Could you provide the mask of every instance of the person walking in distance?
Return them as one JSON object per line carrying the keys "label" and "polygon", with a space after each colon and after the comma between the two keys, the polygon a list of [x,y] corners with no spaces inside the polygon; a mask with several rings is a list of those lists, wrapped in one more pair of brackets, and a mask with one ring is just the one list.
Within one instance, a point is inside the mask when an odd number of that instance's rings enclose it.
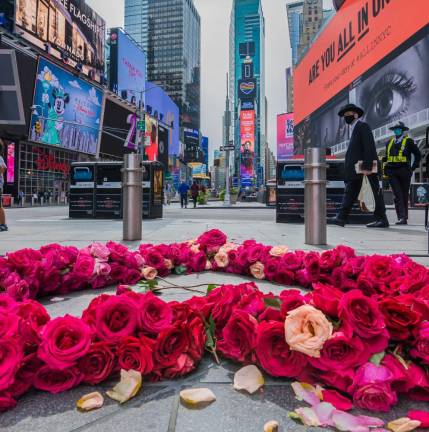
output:
{"label": "person walking in distance", "polygon": [[[386,210],[378,175],[373,169],[376,164],[378,167],[378,157],[374,138],[370,126],[366,123],[360,120],[365,113],[362,109],[353,104],[348,104],[339,111],[338,115],[344,118],[345,122],[349,125],[351,138],[345,158],[345,190],[342,205],[336,217],[328,219],[328,223],[344,227],[348,220],[349,215],[353,206],[359,195],[363,181],[363,175],[367,176],[373,192],[376,206],[374,213],[375,221],[366,226],[370,228],[389,228],[389,223],[386,214]],[[360,168],[356,171],[356,165]]]}
{"label": "person walking in distance", "polygon": [[6,217],[4,209],[2,203],[2,198],[4,182],[4,174],[6,170],[6,165],[4,160],[2,156],[4,154],[4,150],[2,141],[0,141],[0,232],[7,231],[8,231],[8,227],[6,224]]}
{"label": "person walking in distance", "polygon": [[[384,159],[384,173],[388,178],[394,197],[396,211],[398,219],[397,225],[407,225],[408,221],[408,207],[410,187],[412,175],[415,170],[419,165],[421,160],[421,152],[413,140],[405,134],[410,129],[402,122],[400,122],[389,129],[394,132],[394,137],[386,144],[386,156]],[[413,164],[411,160],[412,154],[414,157]]]}
{"label": "person walking in distance", "polygon": [[193,202],[194,208],[198,207],[197,206],[197,201],[199,193],[200,188],[199,187],[195,180],[191,187],[191,194]]}
{"label": "person walking in distance", "polygon": [[182,182],[179,186],[178,191],[180,195],[181,201],[181,208],[187,208],[188,203],[188,199],[189,185],[182,181]]}

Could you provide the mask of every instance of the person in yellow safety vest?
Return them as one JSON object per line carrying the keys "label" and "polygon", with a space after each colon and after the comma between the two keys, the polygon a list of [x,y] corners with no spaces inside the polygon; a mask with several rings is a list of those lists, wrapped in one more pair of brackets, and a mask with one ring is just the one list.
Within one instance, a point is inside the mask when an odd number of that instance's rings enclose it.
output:
{"label": "person in yellow safety vest", "polygon": [[[408,221],[408,208],[409,194],[412,175],[414,170],[419,166],[421,158],[421,152],[413,140],[404,133],[410,130],[403,122],[400,122],[389,129],[394,132],[394,137],[390,139],[386,146],[386,156],[384,159],[385,164],[384,167],[385,174],[393,191],[396,211],[398,218],[396,225],[407,225]],[[412,155],[415,157],[412,163]]]}

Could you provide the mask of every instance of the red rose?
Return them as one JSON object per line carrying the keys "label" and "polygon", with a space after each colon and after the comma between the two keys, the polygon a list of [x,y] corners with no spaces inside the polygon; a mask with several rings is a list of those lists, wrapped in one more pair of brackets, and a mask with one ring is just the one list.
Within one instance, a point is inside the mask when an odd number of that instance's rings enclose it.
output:
{"label": "red rose", "polygon": [[54,394],[69,390],[79,385],[82,380],[82,375],[79,370],[75,367],[68,368],[63,370],[52,369],[47,365],[39,369],[34,378],[34,387],[37,389],[49,392]]}
{"label": "red rose", "polygon": [[424,369],[413,363],[409,363],[407,371],[408,377],[409,391],[407,396],[412,400],[417,401],[422,401],[429,402],[429,378],[427,374]]}
{"label": "red rose", "polygon": [[175,364],[180,355],[187,352],[189,347],[189,335],[187,331],[186,325],[177,323],[163,330],[158,334],[155,347],[154,348],[154,363],[157,370],[172,366]]}
{"label": "red rose", "polygon": [[318,253],[314,252],[309,252],[305,255],[304,260],[304,266],[308,273],[312,282],[314,282],[318,280],[320,273],[320,256]]}
{"label": "red rose", "polygon": [[16,400],[13,398],[10,392],[4,391],[6,392],[0,392],[0,412],[2,412],[15,408],[17,404]]}
{"label": "red rose", "polygon": [[190,268],[192,271],[197,273],[202,272],[206,269],[207,258],[204,252],[198,252],[200,253],[192,254],[190,261]]}
{"label": "red rose", "polygon": [[138,310],[136,302],[124,295],[119,296],[112,296],[97,306],[95,313],[95,327],[97,336],[101,339],[109,342],[116,341],[125,336],[133,335],[136,329],[137,324]]}
{"label": "red rose", "polygon": [[251,293],[243,296],[236,306],[238,310],[239,309],[246,312],[255,317],[256,317],[266,309],[263,299],[263,294],[259,291],[255,291]]}
{"label": "red rose", "polygon": [[359,290],[354,290],[344,294],[339,304],[339,316],[343,323],[345,333],[351,335],[352,332],[364,339],[370,353],[378,353],[382,351],[387,347],[388,341],[388,331],[387,333],[384,317],[380,311],[377,302],[370,298],[365,296]]}
{"label": "red rose", "polygon": [[122,283],[126,278],[128,271],[127,267],[118,263],[114,262],[109,265],[111,266],[110,277],[114,282],[118,282]]}
{"label": "red rose", "polygon": [[192,357],[187,354],[181,354],[173,365],[169,367],[163,371],[163,376],[167,379],[175,379],[181,377],[190,373],[196,366]]}
{"label": "red rose", "polygon": [[313,305],[324,313],[332,317],[337,318],[338,314],[339,303],[343,295],[343,292],[333,286],[317,283],[313,284],[312,301]]}
{"label": "red rose", "polygon": [[264,322],[260,323],[257,330],[256,353],[260,364],[264,370],[273,376],[294,378],[300,374],[307,364],[307,359],[305,355],[290,350],[285,339],[284,323],[271,321],[272,322]]}
{"label": "red rose", "polygon": [[278,283],[285,286],[288,286],[293,284],[295,279],[295,275],[293,271],[289,270],[286,269],[282,267],[282,264],[280,264],[276,275],[274,280]]}
{"label": "red rose", "polygon": [[272,307],[267,307],[263,313],[259,315],[258,320],[259,322],[266,321],[273,321],[282,322],[284,323],[286,317],[284,313],[281,312],[281,310],[276,309]]}
{"label": "red rose", "polygon": [[410,387],[410,383],[408,377],[407,371],[404,366],[397,358],[390,354],[386,354],[383,359],[381,365],[385,367],[390,371],[392,375],[391,382],[391,386],[393,390],[399,393],[407,393]]}
{"label": "red rose", "polygon": [[73,273],[79,278],[83,280],[87,280],[93,276],[94,272],[95,261],[93,257],[88,254],[80,253],[77,258],[76,262],[73,269]]}
{"label": "red rose", "polygon": [[42,340],[38,352],[39,358],[46,362],[50,367],[61,370],[68,368],[75,365],[78,359],[86,354],[90,347],[92,337],[92,333],[90,327],[80,319],[67,315],[66,316],[52,320],[44,327],[42,334]]}
{"label": "red rose", "polygon": [[178,322],[176,321],[182,322],[187,320],[189,316],[193,311],[188,303],[173,301],[168,303],[171,308],[173,317],[172,319],[172,323]]}
{"label": "red rose", "polygon": [[220,293],[220,298],[216,299],[212,311],[212,316],[215,322],[217,332],[219,332],[223,329],[231,315],[232,311],[234,307],[238,302],[241,296],[239,290],[235,286],[229,285],[224,285],[215,293],[211,292],[209,298],[213,294],[219,295]]}
{"label": "red rose", "polygon": [[264,246],[260,244],[255,243],[247,248],[246,249],[248,253],[247,256],[247,260],[249,264],[253,264],[261,260],[261,258],[264,252]]}
{"label": "red rose", "polygon": [[150,267],[157,269],[163,268],[165,265],[165,260],[163,256],[161,254],[156,248],[152,248],[148,250],[144,256],[146,265]]}
{"label": "red rose", "polygon": [[388,291],[390,282],[394,281],[398,277],[400,273],[400,268],[393,258],[386,256],[381,256],[375,255],[366,258],[365,264],[363,270],[364,273],[373,286],[382,291]]}
{"label": "red rose", "polygon": [[172,321],[173,315],[172,310],[170,305],[157,297],[152,293],[147,293],[143,298],[139,307],[139,311],[138,320],[139,328],[151,335],[155,335],[170,325]]}
{"label": "red rose", "polygon": [[9,253],[7,255],[8,262],[16,269],[22,271],[26,271],[34,266],[35,262],[40,262],[42,258],[42,254],[38,251],[31,249],[22,249],[15,252]]}
{"label": "red rose", "polygon": [[9,387],[11,393],[14,398],[18,398],[27,392],[32,388],[35,375],[37,372],[44,364],[37,356],[37,353],[33,353],[25,357],[20,367],[15,376],[15,380],[10,388]]}
{"label": "red rose", "polygon": [[321,358],[311,358],[310,361],[313,366],[317,368],[325,371],[349,369],[359,366],[369,360],[370,354],[366,352],[366,347],[359,337],[350,337],[341,332],[336,332],[330,339],[326,341],[321,352]]}
{"label": "red rose", "polygon": [[392,339],[396,341],[405,341],[410,337],[413,330],[419,323],[421,320],[421,315],[411,309],[411,307],[402,303],[395,299],[390,298],[384,300],[379,303],[379,307],[385,318],[387,328]]}
{"label": "red rose", "polygon": [[286,316],[287,313],[305,304],[306,304],[306,299],[299,290],[290,289],[292,290],[285,290],[280,293],[280,299],[282,304],[281,309],[282,314]]}
{"label": "red rose", "polygon": [[11,273],[5,280],[3,284],[6,289],[6,293],[15,300],[20,301],[31,298],[36,296],[37,291],[31,291],[28,282],[20,277],[18,273]]}
{"label": "red rose", "polygon": [[288,270],[293,271],[294,271],[298,270],[302,268],[303,264],[304,255],[298,251],[294,253],[293,252],[287,253],[282,257],[282,267],[283,267]]}
{"label": "red rose", "polygon": [[205,346],[206,342],[206,337],[205,326],[203,322],[200,317],[196,316],[189,322],[187,326],[189,335],[189,344],[188,353],[192,359],[195,363],[200,361],[204,353]]}
{"label": "red rose", "polygon": [[95,385],[107,379],[113,372],[115,365],[115,357],[111,345],[106,342],[96,342],[91,345],[89,350],[78,362],[78,368],[82,374],[83,378],[82,377],[83,382],[91,385]]}
{"label": "red rose", "polygon": [[267,279],[268,280],[272,281],[276,280],[277,275],[279,271],[281,264],[281,259],[277,257],[269,257],[264,263],[264,272]]}
{"label": "red rose", "polygon": [[23,349],[21,345],[17,339],[13,338],[2,338],[0,341],[0,391],[7,389],[12,383],[15,378],[15,375],[20,366],[23,359]]}
{"label": "red rose", "polygon": [[429,322],[426,321],[421,323],[419,327],[414,331],[415,342],[410,352],[411,356],[415,358],[421,359],[424,364],[429,365]]}
{"label": "red rose", "polygon": [[14,336],[18,331],[18,326],[19,318],[14,312],[4,309],[0,309],[0,339]]}
{"label": "red rose", "polygon": [[354,404],[359,408],[377,412],[389,412],[393,405],[397,404],[397,395],[391,388],[390,383],[384,382],[377,383],[371,383],[358,388],[353,395]]}
{"label": "red rose", "polygon": [[128,269],[123,280],[122,281],[124,284],[133,285],[137,284],[142,278],[141,273],[139,270],[135,269]]}
{"label": "red rose", "polygon": [[355,375],[354,369],[348,369],[342,368],[337,370],[325,371],[318,370],[316,376],[315,381],[318,382],[320,381],[325,384],[338,390],[348,393],[350,389],[353,384],[353,380]]}
{"label": "red rose", "polygon": [[125,246],[121,244],[116,243],[112,241],[109,241],[106,245],[110,252],[110,260],[114,262],[122,264],[123,263],[125,263],[125,258],[129,252],[128,248]]}
{"label": "red rose", "polygon": [[325,272],[330,272],[335,268],[341,265],[342,261],[342,258],[338,250],[334,249],[332,250],[324,251],[320,256],[320,268]]}
{"label": "red rose", "polygon": [[256,340],[257,322],[255,318],[249,314],[243,311],[235,310],[232,314],[222,333],[223,339],[218,342],[218,350],[227,357],[240,362],[252,361],[254,359],[254,355],[253,351],[256,345]]}
{"label": "red rose", "polygon": [[196,241],[202,251],[206,252],[209,254],[213,254],[217,252],[221,246],[225,244],[227,240],[227,236],[219,230],[214,229],[206,232],[199,237]]}
{"label": "red rose", "polygon": [[118,364],[121,369],[130,370],[135,370],[140,372],[144,375],[151,373],[153,369],[152,349],[155,342],[146,337],[142,336],[139,338],[128,336],[119,341],[116,353],[118,360]]}
{"label": "red rose", "polygon": [[96,312],[99,306],[100,305],[111,298],[111,296],[107,294],[102,294],[97,297],[91,300],[87,308],[83,311],[82,316],[82,320],[92,327],[95,327],[96,317]]}

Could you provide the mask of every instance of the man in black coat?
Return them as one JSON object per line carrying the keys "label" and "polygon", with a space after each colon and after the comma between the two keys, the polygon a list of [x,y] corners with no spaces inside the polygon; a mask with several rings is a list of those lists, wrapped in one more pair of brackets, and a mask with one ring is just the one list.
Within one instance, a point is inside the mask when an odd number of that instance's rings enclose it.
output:
{"label": "man in black coat", "polygon": [[[386,216],[386,210],[382,193],[380,188],[378,174],[373,172],[374,162],[378,163],[378,157],[374,138],[370,126],[359,119],[364,115],[364,111],[360,108],[353,104],[348,104],[342,108],[338,114],[340,117],[344,117],[345,121],[349,126],[351,131],[351,136],[349,146],[345,158],[345,191],[341,208],[339,212],[335,218],[328,219],[328,223],[343,226],[347,223],[348,217],[353,206],[359,195],[362,185],[364,174],[368,177],[374,195],[376,206],[374,213],[375,221],[366,226],[370,228],[386,228],[390,226]],[[359,171],[356,173],[356,164],[360,164]]]}

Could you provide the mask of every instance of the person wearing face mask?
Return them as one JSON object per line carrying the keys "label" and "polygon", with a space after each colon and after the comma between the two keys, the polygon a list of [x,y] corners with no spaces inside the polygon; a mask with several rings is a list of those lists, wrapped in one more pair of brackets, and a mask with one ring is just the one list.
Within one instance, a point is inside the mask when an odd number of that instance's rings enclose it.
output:
{"label": "person wearing face mask", "polygon": [[[398,221],[395,225],[407,225],[408,217],[408,205],[411,180],[413,172],[419,165],[421,160],[421,153],[414,141],[405,134],[410,129],[402,122],[400,122],[389,129],[394,132],[394,137],[390,139],[386,146],[386,152],[384,172],[388,179],[394,195],[395,205]],[[411,156],[415,156],[413,162]]]}
{"label": "person wearing face mask", "polygon": [[[378,161],[378,157],[375,143],[371,128],[368,124],[359,119],[365,114],[362,109],[353,104],[348,104],[339,111],[338,115],[344,119],[350,130],[350,142],[345,157],[345,190],[342,205],[336,217],[328,219],[328,223],[344,227],[347,222],[348,218],[353,206],[357,199],[361,190],[363,181],[363,176],[366,175],[373,191],[376,206],[374,213],[375,221],[366,226],[370,228],[389,228],[389,223],[386,216],[386,210],[382,192],[380,188],[378,174],[373,172],[374,161]],[[361,163],[361,169],[356,173],[356,164]]]}

